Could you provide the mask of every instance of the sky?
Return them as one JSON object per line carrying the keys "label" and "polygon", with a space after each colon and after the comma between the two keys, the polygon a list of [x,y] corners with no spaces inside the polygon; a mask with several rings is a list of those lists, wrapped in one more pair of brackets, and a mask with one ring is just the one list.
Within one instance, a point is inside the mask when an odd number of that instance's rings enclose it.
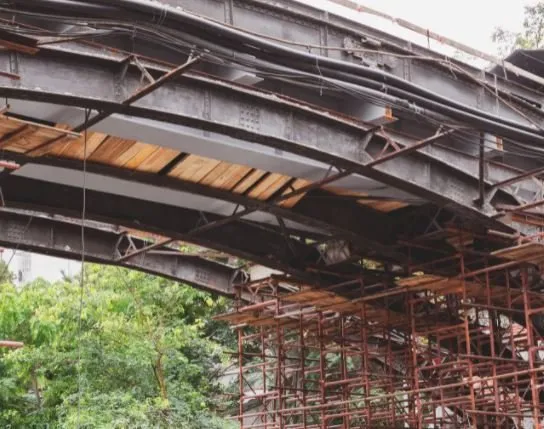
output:
{"label": "sky", "polygon": [[[359,0],[360,4],[408,21],[447,37],[487,53],[497,54],[497,50],[491,39],[494,29],[499,26],[515,32],[520,29],[523,19],[523,6],[535,3],[528,0],[457,0],[453,1],[429,0]],[[329,0],[296,0],[344,16],[426,46],[427,40],[384,19],[353,11],[330,2]],[[446,53],[439,43],[431,41],[431,48]]]}

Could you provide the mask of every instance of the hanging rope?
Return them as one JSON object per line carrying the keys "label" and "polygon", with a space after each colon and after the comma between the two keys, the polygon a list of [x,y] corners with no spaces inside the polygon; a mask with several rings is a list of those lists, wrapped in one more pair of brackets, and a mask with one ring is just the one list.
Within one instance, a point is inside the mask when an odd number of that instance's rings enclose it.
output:
{"label": "hanging rope", "polygon": [[86,184],[87,162],[87,143],[88,135],[87,126],[90,113],[90,109],[85,110],[84,134],[83,169],[82,203],[81,220],[81,263],[80,286],[80,296],[78,322],[78,338],[77,377],[77,428],[80,428],[81,408],[82,384],[81,353],[82,325],[82,313],[84,305],[85,281],[85,231],[86,209]]}

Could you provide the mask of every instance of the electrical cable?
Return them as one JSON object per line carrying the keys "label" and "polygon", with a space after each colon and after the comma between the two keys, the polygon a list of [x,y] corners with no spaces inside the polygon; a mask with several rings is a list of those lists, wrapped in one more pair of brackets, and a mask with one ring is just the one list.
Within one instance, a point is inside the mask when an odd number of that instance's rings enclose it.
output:
{"label": "electrical cable", "polygon": [[[343,71],[342,80],[379,90],[386,90],[391,94],[397,94],[408,100],[417,101],[423,107],[427,106],[432,110],[443,111],[450,116],[463,120],[475,121],[477,127],[493,127],[493,130],[507,137],[516,138],[523,138],[538,144],[544,143],[544,136],[535,133],[535,129],[516,122],[506,120],[445,98],[395,76],[376,69],[330,59],[326,57],[320,57],[320,63],[332,64],[335,68],[330,70],[320,67],[320,71],[326,71],[330,75],[335,76],[341,70],[357,70],[360,74],[370,76],[370,79],[361,80],[363,76],[353,76]],[[312,55],[274,44],[258,39],[240,30],[228,27],[201,17],[177,10],[173,10],[170,16],[174,16],[190,24],[196,20],[200,24],[206,23],[208,27],[212,26],[216,31],[223,32],[241,42],[241,46],[244,46],[244,36],[259,46],[265,45],[265,48],[272,52],[276,61],[281,58],[282,53],[288,58],[296,58],[298,67],[304,66],[304,62],[300,62],[300,56],[308,62],[311,57],[311,67],[307,63],[305,68],[313,72],[316,55]],[[160,8],[158,15],[152,13],[153,9],[157,13],[157,5],[139,2],[134,0],[119,1],[123,6],[133,6],[152,14],[152,22],[156,21],[155,16],[161,16],[161,25],[165,25],[164,9]],[[416,89],[427,97],[416,96],[418,94],[405,91],[402,87]],[[54,4],[60,0],[49,0],[45,3]],[[84,7],[87,3],[76,2],[79,7]],[[270,54],[260,51],[262,57]],[[450,105],[442,105],[443,100]],[[441,102],[432,103],[433,99]],[[392,86],[392,82],[400,87]],[[94,0],[99,4],[104,2]],[[482,116],[488,121],[482,121]],[[206,35],[200,31],[199,35]],[[97,11],[97,5],[93,5]],[[521,137],[518,133],[522,133]]]}
{"label": "electrical cable", "polygon": [[[372,102],[382,105],[392,105],[404,111],[419,114],[419,116],[430,113],[422,111],[421,108],[407,101],[411,96],[414,100],[414,94],[400,93],[405,98],[391,98],[390,94],[396,90],[388,85],[378,84],[371,80],[359,81],[360,85],[350,85],[350,89],[346,88],[346,81],[329,80],[329,84],[338,88],[343,88],[348,93],[351,89],[352,94],[357,93],[359,98],[363,97]],[[276,75],[278,75],[278,65],[270,62],[265,62],[269,67],[267,72],[263,72],[263,61],[256,58],[249,59],[241,56],[225,55],[224,49],[222,52],[213,52],[213,55],[208,50],[206,58],[208,61],[215,57],[220,61],[226,61],[231,65],[235,64],[247,67],[256,67],[259,74],[266,74],[270,75],[272,69],[276,69]],[[523,135],[521,124],[515,123],[516,127],[507,130],[508,132],[501,135],[512,138],[519,138],[520,130],[523,136],[529,140],[540,143],[543,141],[541,135],[535,133],[534,128],[526,127],[526,129],[531,129],[530,134]],[[291,72],[291,79],[298,72],[298,78],[311,78],[317,80],[316,87],[322,89],[325,79],[322,73],[319,77],[313,73],[304,72],[301,76],[301,71],[290,67],[283,67],[281,72],[284,76],[288,76]],[[179,46],[182,39],[166,35],[165,32],[158,32],[152,33],[148,30],[139,27],[139,31],[144,31],[146,37],[167,42],[172,49],[174,45]],[[541,156],[538,146],[523,145],[518,143],[517,145],[522,148],[524,152],[518,153],[526,156],[531,153],[537,153]],[[473,116],[479,126],[484,128],[490,126],[495,132],[494,123],[483,122],[477,122],[481,119],[477,116]],[[467,117],[463,111],[455,111],[453,117],[459,120],[466,120]],[[194,43],[199,41],[193,38],[184,44],[184,48],[194,47]],[[94,23],[97,25],[107,25],[108,22],[101,20]],[[417,101],[421,104],[428,103],[429,100],[419,98]],[[440,112],[440,104],[433,104],[432,107]],[[164,10],[161,10],[161,24],[164,24]],[[173,31],[162,26],[162,30],[168,30],[168,34]],[[315,63],[316,55],[310,55]],[[46,2],[54,4],[56,0]],[[241,32],[245,30],[232,29]],[[463,70],[459,69],[460,72],[467,73]],[[315,70],[315,64],[311,67]],[[320,73],[323,69],[320,65]],[[197,16],[195,17],[199,19],[204,19]],[[486,86],[479,81],[480,85]],[[56,16],[55,19],[62,19]],[[80,1],[78,6],[82,6]],[[226,26],[218,23],[222,27]],[[131,28],[135,25],[131,23]],[[352,76],[347,76],[349,80]],[[468,77],[471,77],[468,72]]]}
{"label": "electrical cable", "polygon": [[[168,21],[182,24],[185,31],[197,28],[199,37],[214,42],[220,36],[221,42],[229,41],[240,48],[244,48],[244,53],[254,55],[261,58],[266,55],[273,57],[276,62],[289,65],[289,61],[296,61],[300,68],[311,69],[315,63],[315,55],[309,54],[270,42],[243,32],[186,12],[182,10],[171,8]],[[518,127],[530,132],[535,131],[530,127],[526,127],[516,123],[459,103],[386,72],[355,64],[320,56],[319,62],[322,69],[326,64],[329,75],[333,77],[337,72],[345,72],[344,78],[352,78],[351,74],[358,77],[364,77],[386,85],[395,90],[405,91],[404,95],[411,95],[410,90],[415,95],[424,96],[423,101],[431,100],[457,110],[488,119],[512,127]],[[130,16],[136,12],[154,22],[157,16],[162,16],[164,5],[136,0],[119,0],[118,6],[123,13],[117,16]],[[105,0],[93,0],[93,6],[102,5],[111,3]],[[161,25],[167,26],[166,19]],[[52,4],[59,0],[51,0]]]}
{"label": "electrical cable", "polygon": [[[226,41],[239,48],[243,48],[245,53],[260,57],[272,56],[275,62],[285,64],[295,61],[299,68],[312,71],[316,56],[273,43],[236,29],[227,27],[204,18],[178,9],[170,8],[169,19],[164,18],[164,5],[134,0],[119,0],[117,16],[128,17],[136,15],[134,19],[138,19],[153,23],[157,21],[157,17],[161,17],[161,25],[174,24],[170,21],[182,24],[185,31],[198,29],[198,36],[202,42],[204,37],[208,42],[217,40],[219,35],[222,42]],[[395,91],[403,97],[408,99],[418,96],[417,101],[424,107],[430,101],[435,101],[430,107],[448,111],[458,116],[467,113],[471,114],[464,119],[470,120],[481,117],[492,123],[479,121],[478,126],[486,126],[492,124],[499,128],[506,126],[504,130],[507,136],[513,136],[516,130],[527,132],[520,138],[526,138],[540,144],[544,142],[542,135],[536,134],[534,128],[487,113],[447,98],[386,72],[368,67],[324,57],[319,57],[320,67],[325,72],[324,65],[328,65],[327,72],[329,76],[336,77],[339,72],[344,73],[343,80],[353,81],[352,77],[361,78],[367,78],[366,84],[372,83],[387,87],[389,92],[395,95]],[[74,7],[69,10],[75,9],[86,12],[86,16],[98,11],[104,16],[111,16],[111,2],[103,0],[93,0],[92,9],[86,8],[90,3],[70,2]],[[60,0],[40,0],[52,5],[56,4]],[[28,0],[15,0],[15,3],[28,3]],[[101,10],[99,5],[103,6],[106,2],[108,8]]]}

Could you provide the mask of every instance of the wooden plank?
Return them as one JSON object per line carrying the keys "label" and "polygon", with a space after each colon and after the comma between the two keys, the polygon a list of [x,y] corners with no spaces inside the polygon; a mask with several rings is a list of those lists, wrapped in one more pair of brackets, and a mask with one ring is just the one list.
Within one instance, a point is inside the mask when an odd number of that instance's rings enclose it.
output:
{"label": "wooden plank", "polygon": [[290,180],[290,177],[284,176],[280,174],[276,173],[272,173],[259,183],[249,192],[248,196],[252,198],[256,198],[262,200],[266,200],[278,190],[286,183]]}
{"label": "wooden plank", "polygon": [[220,162],[216,166],[203,177],[198,183],[209,186],[213,186],[214,182],[227,173],[232,164],[225,162]]}
{"label": "wooden plank", "polygon": [[[1,130],[6,139],[11,131],[14,135],[1,143],[1,147],[14,152],[23,153],[27,153],[49,141],[65,134],[67,126],[61,125],[54,127],[30,121],[5,116],[1,116]],[[68,132],[66,138],[60,140],[59,144],[63,147],[70,141],[81,136],[77,133]],[[21,132],[16,133],[15,129],[17,129]]]}
{"label": "wooden plank", "polygon": [[288,176],[280,176],[274,183],[261,193],[258,197],[258,199],[263,200],[267,200],[270,198],[285,185],[289,182],[292,178]]}
{"label": "wooden plank", "polygon": [[231,173],[227,180],[223,182],[219,180],[218,186],[222,189],[231,190],[253,169],[247,166],[241,165],[236,165],[231,169]]}
{"label": "wooden plank", "polygon": [[[286,208],[293,208],[307,193],[303,193],[283,201],[279,205]],[[286,189],[283,194],[284,195],[288,194],[293,192],[293,190],[297,190],[303,187],[310,185],[312,182],[302,179],[298,179],[293,182],[292,187],[293,189]]]}
{"label": "wooden plank", "polygon": [[[147,144],[142,142],[136,141],[127,151],[122,154],[115,160],[114,165],[121,167],[123,167],[130,162],[133,158],[137,157],[140,153],[146,149]],[[147,155],[142,158],[140,162],[136,163],[139,165],[146,157],[151,154],[147,151],[146,152]],[[152,150],[156,148],[152,146]]]}
{"label": "wooden plank", "polygon": [[14,123],[16,127],[17,126],[29,125],[37,128],[44,132],[48,136],[52,138],[57,137],[60,135],[65,134],[73,138],[77,138],[81,137],[81,133],[74,132],[69,130],[67,125],[63,125],[51,126],[37,122],[25,120],[8,116],[2,115],[1,117],[3,121],[10,122]]}
{"label": "wooden plank", "polygon": [[[19,152],[27,152],[31,151],[38,146],[48,141],[52,138],[50,131],[44,131],[37,127],[31,125],[27,125],[27,132],[24,132],[4,147],[8,150],[11,150]],[[62,140],[66,142],[68,138]]]}
{"label": "wooden plank", "polygon": [[144,144],[144,146],[140,148],[139,152],[131,159],[127,161],[124,167],[130,169],[138,169],[143,162],[157,152],[160,148],[159,146],[155,145],[148,144]]}
{"label": "wooden plank", "polygon": [[[61,141],[59,141],[59,144],[56,144],[51,147],[47,155],[57,156],[67,158],[75,158],[74,156],[68,155],[63,155],[66,153],[70,154],[76,151],[80,146],[83,147],[83,145],[79,139],[76,140],[72,139],[64,139]],[[83,149],[80,150],[83,152]]]}
{"label": "wooden plank", "polygon": [[106,140],[90,155],[89,160],[93,162],[98,162],[110,165],[114,165],[115,160],[122,154],[129,149],[135,144],[135,140],[129,140],[123,139],[116,137],[111,137]]}
{"label": "wooden plank", "polygon": [[[65,145],[56,145],[52,148],[50,153],[56,155],[67,158],[76,159],[83,159],[85,145],[84,136],[76,140],[71,140]],[[87,157],[95,151],[109,136],[102,133],[94,132],[87,134]]]}
{"label": "wooden plank", "polygon": [[231,324],[235,324],[246,323],[253,320],[257,320],[258,319],[253,312],[242,313],[234,312],[232,313],[221,314],[213,317],[213,320],[226,322]]}
{"label": "wooden plank", "polygon": [[334,194],[343,196],[360,197],[368,197],[368,194],[360,191],[358,191],[347,189],[340,188],[332,186],[325,186],[323,189]]}
{"label": "wooden plank", "polygon": [[265,171],[256,169],[250,174],[241,182],[234,187],[233,192],[237,194],[243,194],[260,179],[267,173]]}
{"label": "wooden plank", "polygon": [[392,200],[370,200],[358,200],[359,204],[367,206],[373,209],[384,213],[388,213],[408,206],[409,204],[403,202]]}
{"label": "wooden plank", "polygon": [[447,280],[443,277],[433,275],[425,274],[423,275],[419,275],[401,279],[395,283],[400,287],[404,287],[411,288],[415,287],[428,286],[439,281]]}
{"label": "wooden plank", "polygon": [[15,152],[23,153],[27,150],[24,148],[24,144],[20,144],[21,140],[32,136],[37,130],[37,128],[32,126],[27,125],[23,125],[14,130],[7,133],[2,137],[2,141],[0,141],[0,149],[11,150]]}
{"label": "wooden plank", "polygon": [[138,166],[136,170],[140,171],[156,173],[158,172],[167,165],[175,158],[181,153],[175,150],[163,147],[160,147],[155,151]]}
{"label": "wooden plank", "polygon": [[217,188],[231,190],[251,169],[251,167],[235,164],[231,164],[222,162],[205,177],[204,177],[200,183],[208,185]]}
{"label": "wooden plank", "polygon": [[232,164],[226,172],[215,180],[212,186],[221,189],[230,190],[244,177],[252,170],[252,168],[244,165]]}
{"label": "wooden plank", "polygon": [[517,246],[503,249],[493,252],[492,255],[501,258],[516,261],[524,261],[534,263],[538,263],[544,261],[544,244],[532,242]]}
{"label": "wooden plank", "polygon": [[23,125],[17,123],[14,121],[10,121],[4,116],[0,116],[0,135],[4,136],[6,134],[14,131],[21,128],[22,126]]}
{"label": "wooden plank", "polygon": [[190,154],[172,170],[169,176],[176,177],[180,179],[195,182],[199,182],[216,167],[220,164],[220,161],[191,154]]}

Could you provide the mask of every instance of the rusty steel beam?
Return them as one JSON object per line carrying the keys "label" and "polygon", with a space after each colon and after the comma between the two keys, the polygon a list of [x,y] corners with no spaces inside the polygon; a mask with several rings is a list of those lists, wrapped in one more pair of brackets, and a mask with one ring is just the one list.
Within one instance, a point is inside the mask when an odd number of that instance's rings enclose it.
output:
{"label": "rusty steel beam", "polygon": [[[176,81],[164,84],[160,97],[146,97],[129,106],[123,104],[115,94],[139,87],[139,70],[127,71],[124,81],[120,82],[115,72],[116,62],[104,65],[105,58],[96,58],[88,49],[79,52],[77,48],[70,55],[50,57],[54,53],[43,50],[31,57],[20,56],[18,60],[26,71],[24,85],[0,82],[0,92],[8,97],[23,98],[66,104],[160,120],[231,137],[253,144],[258,144],[283,150],[300,155],[359,174],[440,205],[446,204],[470,217],[493,224],[495,229],[505,228],[473,204],[478,195],[478,169],[474,160],[457,152],[435,147],[432,154],[423,151],[400,157],[372,168],[364,165],[371,159],[372,141],[367,148],[362,144],[363,136],[371,129],[360,123],[318,108],[263,92],[200,76],[186,75]],[[240,125],[240,119],[231,112],[240,112],[241,106],[259,111],[259,130]],[[52,82],[43,71],[56,67],[68,76],[83,71],[84,75],[76,82],[66,78],[61,89],[57,81]],[[502,180],[511,171],[495,165],[489,165],[489,180]],[[507,194],[503,191],[494,198],[507,204],[512,202],[512,198],[501,199]],[[447,151],[448,162],[444,163],[437,154]],[[384,136],[377,132],[376,145],[380,146]],[[0,65],[10,59],[0,52]],[[86,86],[80,85],[82,79],[86,82]]]}
{"label": "rusty steel beam", "polygon": [[[122,250],[118,248],[123,235],[110,226],[103,225],[99,228],[92,225],[85,225],[85,257],[88,262],[92,262],[134,269],[189,284],[197,288],[230,297],[234,296],[233,284],[238,279],[247,277],[243,272],[235,268],[194,256],[187,256],[181,253],[173,254],[150,254],[128,261],[120,261],[114,256]],[[78,220],[67,221],[52,218],[41,213],[20,212],[0,210],[0,246],[76,260],[80,260],[83,249],[81,238],[81,227]],[[132,236],[131,240],[138,246],[145,246],[145,241]]]}
{"label": "rusty steel beam", "polygon": [[[158,79],[151,82],[142,88],[137,90],[134,94],[124,100],[121,104],[128,106],[149,94],[159,88],[167,82],[178,77],[192,67],[196,62],[200,60],[200,56],[191,57],[183,64],[164,74]],[[104,111],[91,118],[87,118],[84,122],[68,131],[38,146],[27,152],[27,156],[34,156],[43,155],[58,142],[64,138],[73,134],[77,135],[102,121],[112,115],[112,112]]]}
{"label": "rusty steel beam", "polygon": [[417,151],[421,149],[434,143],[444,137],[452,134],[458,130],[454,129],[451,129],[441,132],[439,131],[432,136],[402,148],[393,152],[388,153],[372,161],[365,164],[366,167],[374,167],[381,164],[394,159]]}
{"label": "rusty steel beam", "polygon": [[500,188],[518,183],[528,178],[534,177],[544,173],[544,167],[540,167],[521,173],[520,174],[496,183],[492,185],[489,189],[491,190],[493,189]]}
{"label": "rusty steel beam", "polygon": [[[195,210],[87,189],[86,195],[86,213],[88,219],[155,233],[181,241],[189,242],[225,253],[288,273],[297,277],[320,282],[314,275],[308,273],[302,268],[307,264],[314,264],[319,258],[319,251],[297,239],[290,238],[302,260],[294,260],[282,234],[268,227],[248,222],[233,222],[212,232],[189,237],[187,233],[202,221],[203,213]],[[3,178],[2,189],[6,206],[12,208],[27,209],[54,214],[55,213],[74,218],[80,215],[82,207],[81,188],[73,186],[62,185],[11,175]],[[211,222],[221,218],[221,216],[205,212],[204,216]],[[142,259],[146,260],[149,255],[143,254],[133,260],[126,261],[127,264]],[[143,243],[137,247],[146,247]]]}
{"label": "rusty steel beam", "polygon": [[[331,217],[323,209],[323,205],[316,203],[310,203],[298,204],[290,209],[280,206],[280,202],[300,193],[292,194],[273,201],[260,201],[241,195],[197,183],[149,173],[129,171],[87,161],[86,168],[89,173],[98,174],[106,178],[126,180],[144,184],[212,198],[231,203],[247,209],[243,216],[250,215],[249,210],[266,212],[284,219],[321,230],[327,235],[340,238],[350,242],[364,253],[369,252],[382,255],[390,260],[403,260],[404,256],[387,246],[393,241],[390,227],[380,214],[355,202],[342,202],[343,207],[347,213],[340,211]],[[58,167],[81,171],[83,167],[83,162],[76,160],[60,159],[51,157],[37,158],[30,158],[21,154],[9,154],[9,158],[21,164],[31,163],[41,165]],[[308,192],[324,186],[350,174],[347,170],[328,177],[312,186],[298,189],[299,191]],[[364,223],[354,222],[355,217],[367,219]]]}

